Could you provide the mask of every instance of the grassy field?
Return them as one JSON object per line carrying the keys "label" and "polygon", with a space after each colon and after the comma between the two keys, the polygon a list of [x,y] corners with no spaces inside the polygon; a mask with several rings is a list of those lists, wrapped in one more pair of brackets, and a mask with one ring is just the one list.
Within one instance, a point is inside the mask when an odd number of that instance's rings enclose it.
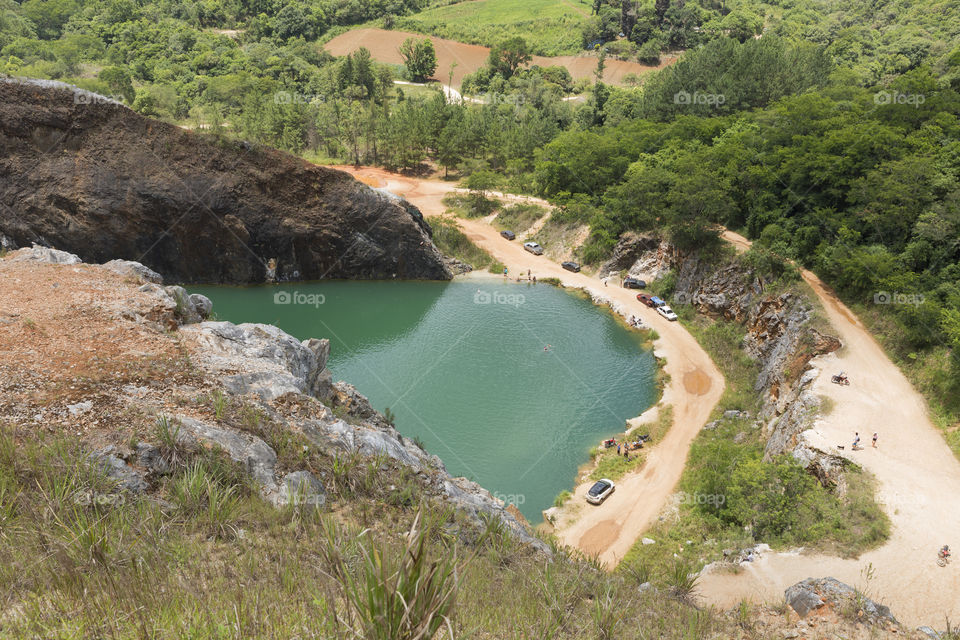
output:
{"label": "grassy field", "polygon": [[431,8],[416,15],[398,19],[394,28],[426,33],[471,44],[492,46],[509,37],[522,36],[530,45],[535,54],[548,56],[575,54],[581,50],[581,26],[590,15],[590,5],[579,0],[475,0]]}

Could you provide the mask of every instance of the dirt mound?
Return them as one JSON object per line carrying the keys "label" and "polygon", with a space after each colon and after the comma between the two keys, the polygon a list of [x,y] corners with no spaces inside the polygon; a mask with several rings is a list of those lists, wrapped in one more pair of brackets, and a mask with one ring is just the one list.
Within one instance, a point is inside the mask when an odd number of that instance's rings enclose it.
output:
{"label": "dirt mound", "polygon": [[363,186],[344,172],[317,166],[275,150],[258,148],[246,143],[221,142],[143,117],[119,104],[60,83],[0,80],[0,233],[22,246],[33,242],[70,251],[91,263],[120,258],[141,262],[173,280],[185,282],[263,282],[273,270],[280,279],[361,278],[450,278],[442,258],[430,241],[430,230],[417,209]]}
{"label": "dirt mound", "polygon": [[[368,28],[350,31],[330,40],[324,47],[333,55],[341,56],[351,53],[362,47],[366,47],[377,61],[393,64],[404,64],[399,52],[399,46],[408,37],[429,37],[435,46],[437,57],[437,67],[436,78],[444,82],[449,81],[449,71],[452,64],[456,62],[451,83],[459,87],[464,77],[482,67],[489,56],[489,48],[415,33]],[[596,67],[596,58],[589,55],[577,56],[560,56],[554,57],[534,56],[531,64],[542,66],[564,66],[574,79],[592,78]],[[673,59],[666,59],[658,66],[651,66],[633,62],[607,59],[603,78],[606,83],[622,84],[626,75],[631,73],[641,75],[672,63]]]}

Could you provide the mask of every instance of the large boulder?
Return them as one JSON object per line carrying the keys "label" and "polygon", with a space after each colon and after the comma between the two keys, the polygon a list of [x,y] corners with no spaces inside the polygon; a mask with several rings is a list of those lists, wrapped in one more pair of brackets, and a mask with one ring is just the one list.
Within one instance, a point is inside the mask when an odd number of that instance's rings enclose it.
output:
{"label": "large boulder", "polygon": [[359,278],[375,279],[396,278],[449,279],[452,275],[431,240],[432,231],[419,210],[403,200],[377,192],[342,171],[310,164],[286,153],[241,142],[224,143],[139,114],[118,103],[91,98],[74,87],[42,81],[0,78],[0,211],[0,233],[22,247],[32,242],[60,247],[94,264],[113,259],[135,259],[173,281],[246,283],[288,279]]}
{"label": "large boulder", "polygon": [[82,260],[76,255],[68,252],[34,244],[31,248],[21,249],[13,253],[9,260],[16,262],[35,262],[56,264],[73,265],[82,263]]}
{"label": "large boulder", "polygon": [[851,610],[860,622],[888,629],[899,629],[899,623],[886,606],[877,603],[850,586],[831,577],[817,579],[810,578],[795,584],[785,590],[785,598],[787,603],[802,619],[826,607],[834,611]]}
{"label": "large boulder", "polygon": [[130,278],[142,284],[150,283],[159,284],[163,284],[163,277],[151,269],[140,263],[135,261],[114,259],[101,265],[105,268],[126,278]]}
{"label": "large boulder", "polygon": [[222,372],[224,387],[231,393],[240,395],[254,393],[268,401],[289,393],[301,393],[322,398],[330,391],[330,376],[325,364],[329,355],[329,342],[325,340],[300,341],[272,325],[256,324],[240,324],[210,321],[181,328],[181,333],[199,347],[198,353],[209,369]]}
{"label": "large boulder", "polygon": [[212,426],[186,416],[176,416],[174,420],[179,427],[177,434],[178,440],[188,445],[214,446],[224,451],[231,459],[243,465],[247,471],[262,487],[267,494],[277,490],[275,471],[277,456],[273,449],[259,438],[248,434]]}

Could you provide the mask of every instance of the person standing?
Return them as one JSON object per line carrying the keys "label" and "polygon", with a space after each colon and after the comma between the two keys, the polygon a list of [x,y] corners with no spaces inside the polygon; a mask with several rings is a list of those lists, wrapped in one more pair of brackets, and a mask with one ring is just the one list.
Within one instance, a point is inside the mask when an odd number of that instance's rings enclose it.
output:
{"label": "person standing", "polygon": [[852,449],[855,450],[858,448],[860,441],[860,437],[858,432],[855,432],[855,437],[853,442]]}
{"label": "person standing", "polygon": [[875,432],[872,437],[872,444],[873,448],[877,448],[878,434],[879,433]]}

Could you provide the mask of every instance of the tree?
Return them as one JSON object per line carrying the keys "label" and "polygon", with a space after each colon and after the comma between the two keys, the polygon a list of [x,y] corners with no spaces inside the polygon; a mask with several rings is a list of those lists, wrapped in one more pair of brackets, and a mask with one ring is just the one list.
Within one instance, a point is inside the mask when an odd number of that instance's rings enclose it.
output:
{"label": "tree", "polygon": [[432,76],[436,70],[437,64],[436,54],[432,41],[427,38],[417,40],[411,37],[404,40],[399,49],[407,70],[414,81],[421,82]]}
{"label": "tree", "polygon": [[654,10],[655,10],[658,25],[662,25],[665,15],[667,11],[670,7],[670,0],[655,0]]}
{"label": "tree", "polygon": [[495,73],[499,73],[506,79],[510,79],[519,68],[532,60],[528,45],[522,37],[517,36],[509,39],[491,48],[488,60],[488,64]]}
{"label": "tree", "polygon": [[108,86],[112,96],[122,96],[128,104],[133,104],[135,97],[135,92],[129,71],[123,68],[114,66],[103,69],[98,75],[98,79],[103,82]]}

